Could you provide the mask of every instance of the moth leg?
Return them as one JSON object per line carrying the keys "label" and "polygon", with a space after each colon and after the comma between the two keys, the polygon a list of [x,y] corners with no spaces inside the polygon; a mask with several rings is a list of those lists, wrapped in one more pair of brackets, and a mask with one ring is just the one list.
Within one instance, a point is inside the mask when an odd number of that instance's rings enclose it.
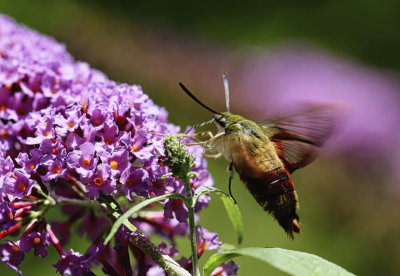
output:
{"label": "moth leg", "polygon": [[196,142],[192,143],[184,143],[184,145],[188,146],[199,145],[203,146],[204,144],[204,142]]}
{"label": "moth leg", "polygon": [[229,165],[228,169],[230,174],[229,179],[229,184],[228,186],[229,194],[236,205],[236,203],[237,203],[235,199],[232,194],[231,188],[231,184],[233,177],[233,163],[232,161]]}
{"label": "moth leg", "polygon": [[[192,143],[185,143],[185,145],[189,146],[196,145],[200,145],[204,147],[208,141],[209,141],[214,138],[214,136],[211,131],[203,131],[205,132],[200,132],[192,134],[186,134],[184,133],[176,134],[176,137],[187,137],[192,139],[196,142]],[[207,137],[209,138],[205,140],[201,140],[200,137]]]}
{"label": "moth leg", "polygon": [[214,138],[214,136],[212,132],[210,131],[202,131],[204,132],[200,132],[192,134],[184,134],[186,135],[182,137],[188,137],[196,141],[203,142],[205,142],[200,140],[201,137],[208,137],[207,141],[208,140]]}
{"label": "moth leg", "polygon": [[202,136],[207,136],[211,138],[214,138],[214,134],[210,131],[203,131],[205,132],[201,132],[197,133],[197,135]]}
{"label": "moth leg", "polygon": [[158,136],[164,136],[168,134],[166,134],[153,132],[151,131],[147,133]]}

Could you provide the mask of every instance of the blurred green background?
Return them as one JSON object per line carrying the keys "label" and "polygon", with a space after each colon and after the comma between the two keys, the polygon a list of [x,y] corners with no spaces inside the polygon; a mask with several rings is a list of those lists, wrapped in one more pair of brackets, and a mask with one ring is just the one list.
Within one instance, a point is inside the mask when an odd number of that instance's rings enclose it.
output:
{"label": "blurred green background", "polygon": [[[177,83],[182,81],[215,109],[224,110],[223,88],[220,80],[221,72],[234,70],[249,55],[274,45],[301,40],[372,67],[389,69],[395,72],[400,70],[400,30],[400,1],[312,1],[196,1],[135,1],[11,0],[0,0],[0,12],[13,17],[17,21],[65,43],[69,52],[77,59],[87,61],[91,66],[100,70],[116,81],[142,85],[143,89],[158,105],[167,107],[170,122],[183,127],[210,119],[208,114],[180,92]],[[300,202],[300,214],[304,233],[293,241],[288,239],[276,222],[261,209],[236,177],[233,184],[233,192],[242,212],[245,228],[245,237],[242,246],[279,247],[312,253],[338,264],[358,275],[398,275],[400,270],[400,242],[396,235],[400,232],[399,212],[400,194],[399,188],[380,160],[366,169],[356,160],[343,160],[346,158],[322,156],[318,161],[293,175]],[[235,236],[220,202],[214,197],[209,208],[201,213],[201,223],[211,231],[217,232],[225,243],[236,244]],[[21,267],[25,275],[55,275],[55,270],[50,266],[58,260],[56,253],[43,260],[30,255]],[[236,259],[240,266],[239,275],[286,275],[254,259]],[[209,167],[217,187],[226,190],[228,178],[225,160],[209,160]],[[232,110],[250,115],[252,107],[233,101]],[[0,275],[13,274],[1,263]],[[84,248],[78,239],[74,239],[72,248]],[[182,240],[181,247],[190,246]]]}

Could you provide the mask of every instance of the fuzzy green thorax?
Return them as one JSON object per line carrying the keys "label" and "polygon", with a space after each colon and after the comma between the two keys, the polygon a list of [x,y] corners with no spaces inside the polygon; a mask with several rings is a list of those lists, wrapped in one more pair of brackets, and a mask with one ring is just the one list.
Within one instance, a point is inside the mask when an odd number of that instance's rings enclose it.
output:
{"label": "fuzzy green thorax", "polygon": [[256,136],[262,136],[263,134],[258,125],[254,122],[243,117],[239,115],[230,113],[229,112],[225,112],[221,114],[216,114],[215,113],[214,118],[218,125],[224,128],[226,134],[229,134],[237,132],[242,132],[246,134],[259,134]]}

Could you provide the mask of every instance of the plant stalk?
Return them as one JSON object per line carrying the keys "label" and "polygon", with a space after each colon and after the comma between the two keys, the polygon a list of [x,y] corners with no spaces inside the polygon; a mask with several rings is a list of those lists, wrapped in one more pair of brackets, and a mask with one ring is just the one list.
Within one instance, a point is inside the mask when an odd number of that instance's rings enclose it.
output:
{"label": "plant stalk", "polygon": [[188,177],[184,180],[183,181],[186,193],[186,206],[188,209],[188,215],[190,234],[190,240],[192,255],[193,275],[196,276],[200,276],[200,270],[198,261],[197,248],[197,244],[195,226],[194,208],[193,203],[193,199],[192,192],[190,186],[190,178]]}

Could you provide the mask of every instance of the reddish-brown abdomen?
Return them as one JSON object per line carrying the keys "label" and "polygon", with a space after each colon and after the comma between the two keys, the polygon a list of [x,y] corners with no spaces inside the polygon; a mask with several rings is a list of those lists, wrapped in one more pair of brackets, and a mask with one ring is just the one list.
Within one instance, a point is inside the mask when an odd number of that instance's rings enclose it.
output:
{"label": "reddish-brown abdomen", "polygon": [[291,238],[293,238],[293,232],[299,233],[301,232],[299,224],[299,217],[297,213],[298,206],[297,195],[294,189],[294,184],[290,177],[289,173],[285,168],[281,167],[271,170],[255,177],[247,174],[239,168],[235,168],[239,174],[241,179],[246,185],[249,190],[260,205],[267,211],[276,218],[279,224],[281,225]]}

